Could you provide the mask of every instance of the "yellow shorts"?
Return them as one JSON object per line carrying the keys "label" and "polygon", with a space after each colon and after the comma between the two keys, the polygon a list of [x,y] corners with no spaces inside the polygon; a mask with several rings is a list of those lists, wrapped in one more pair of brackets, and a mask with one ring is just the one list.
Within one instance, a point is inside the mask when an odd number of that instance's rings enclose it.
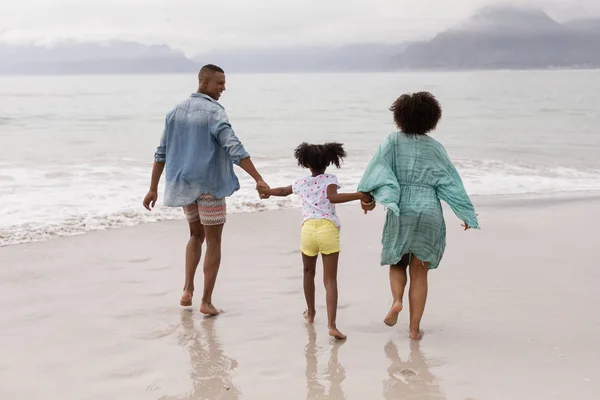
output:
{"label": "yellow shorts", "polygon": [[311,219],[305,221],[302,226],[301,237],[301,251],[305,256],[314,257],[320,253],[326,255],[328,255],[340,252],[340,231],[336,225],[331,221],[327,219]]}

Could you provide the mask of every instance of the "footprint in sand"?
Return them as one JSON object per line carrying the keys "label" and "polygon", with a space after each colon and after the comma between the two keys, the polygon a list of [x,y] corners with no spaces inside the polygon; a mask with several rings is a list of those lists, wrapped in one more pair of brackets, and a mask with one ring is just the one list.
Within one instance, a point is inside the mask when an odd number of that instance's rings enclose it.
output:
{"label": "footprint in sand", "polygon": [[156,391],[162,389],[159,385],[152,383],[154,384],[150,384],[152,385],[147,386],[146,391],[151,392]]}
{"label": "footprint in sand", "polygon": [[143,263],[151,260],[151,258],[140,258],[136,259],[132,259],[127,261],[127,262],[132,263]]}
{"label": "footprint in sand", "polygon": [[401,373],[404,377],[413,377],[417,376],[417,373],[414,371],[410,369],[403,369],[402,368]]}

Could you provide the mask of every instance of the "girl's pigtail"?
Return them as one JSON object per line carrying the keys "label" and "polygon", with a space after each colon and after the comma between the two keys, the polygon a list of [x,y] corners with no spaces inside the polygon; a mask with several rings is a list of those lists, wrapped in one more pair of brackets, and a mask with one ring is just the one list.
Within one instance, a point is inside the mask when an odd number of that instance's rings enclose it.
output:
{"label": "girl's pigtail", "polygon": [[343,160],[347,155],[344,149],[342,144],[334,142],[335,143],[328,143],[324,144],[324,151],[327,162],[327,165],[335,165],[339,169]]}

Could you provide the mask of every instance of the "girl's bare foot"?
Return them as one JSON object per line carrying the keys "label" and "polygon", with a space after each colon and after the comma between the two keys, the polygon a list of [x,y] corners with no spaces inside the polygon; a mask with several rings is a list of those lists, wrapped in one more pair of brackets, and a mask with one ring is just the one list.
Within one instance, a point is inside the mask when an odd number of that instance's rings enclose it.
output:
{"label": "girl's bare foot", "polygon": [[329,330],[329,335],[333,337],[337,340],[344,340],[348,337],[342,333],[335,327],[330,327]]}
{"label": "girl's bare foot", "polygon": [[192,303],[193,291],[187,290],[185,290],[182,296],[180,301],[180,305],[186,307],[192,306]]}
{"label": "girl's bare foot", "polygon": [[409,334],[410,339],[418,341],[422,339],[423,335],[423,331],[419,330],[420,329],[414,330],[411,329],[410,332],[410,336]]}
{"label": "girl's bare foot", "polygon": [[392,306],[386,317],[384,319],[384,323],[389,326],[392,327],[396,325],[398,320],[399,314],[402,311],[403,307],[402,303],[398,302],[395,302]]}
{"label": "girl's bare foot", "polygon": [[200,307],[200,312],[208,316],[216,316],[220,314],[220,311],[216,309],[212,303],[202,303]]}
{"label": "girl's bare foot", "polygon": [[314,311],[309,312],[309,310],[305,310],[305,311],[303,314],[305,319],[309,324],[313,324],[314,322],[316,312]]}

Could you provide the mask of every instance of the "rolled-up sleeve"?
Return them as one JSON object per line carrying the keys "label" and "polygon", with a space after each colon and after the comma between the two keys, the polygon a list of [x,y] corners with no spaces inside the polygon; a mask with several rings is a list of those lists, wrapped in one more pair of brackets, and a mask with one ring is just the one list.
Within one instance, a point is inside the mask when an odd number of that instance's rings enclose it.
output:
{"label": "rolled-up sleeve", "polygon": [[211,127],[211,132],[223,148],[226,150],[234,164],[239,165],[240,161],[246,158],[251,157],[235,134],[224,110],[217,110],[213,115]]}
{"label": "rolled-up sleeve", "polygon": [[154,161],[163,163],[166,162],[166,149],[167,137],[169,129],[170,129],[173,112],[170,112],[165,119],[165,124],[162,136],[161,137],[159,145],[154,155]]}

